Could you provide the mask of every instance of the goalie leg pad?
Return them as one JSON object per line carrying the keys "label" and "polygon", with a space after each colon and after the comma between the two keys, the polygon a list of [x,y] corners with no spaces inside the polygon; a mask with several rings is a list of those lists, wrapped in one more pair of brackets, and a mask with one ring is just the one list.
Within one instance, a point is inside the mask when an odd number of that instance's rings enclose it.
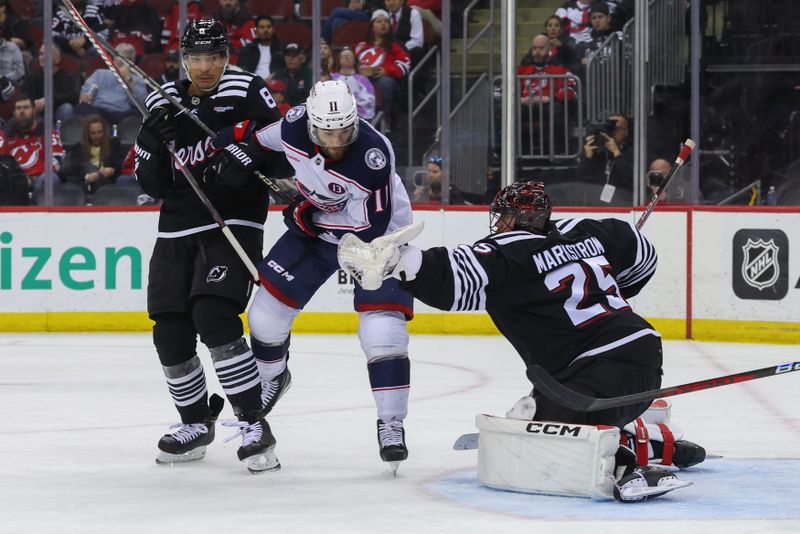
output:
{"label": "goalie leg pad", "polygon": [[476,418],[476,425],[480,431],[479,436],[478,476],[481,483],[493,488],[517,492],[610,499],[613,495],[615,459],[620,436],[619,429],[615,427],[571,424],[543,421],[524,421],[478,414]]}

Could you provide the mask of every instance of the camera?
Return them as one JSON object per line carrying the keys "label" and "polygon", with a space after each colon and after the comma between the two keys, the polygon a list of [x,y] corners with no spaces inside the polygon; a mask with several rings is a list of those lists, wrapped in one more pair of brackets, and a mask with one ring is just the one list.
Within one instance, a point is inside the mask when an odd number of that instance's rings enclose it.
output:
{"label": "camera", "polygon": [[651,186],[656,187],[660,187],[663,182],[665,177],[663,173],[659,171],[651,171],[647,173],[648,183]]}
{"label": "camera", "polygon": [[602,122],[590,124],[588,128],[589,135],[594,135],[594,143],[598,149],[606,147],[605,146],[606,139],[601,135],[604,133],[610,136],[613,135],[617,125],[615,120],[607,120]]}

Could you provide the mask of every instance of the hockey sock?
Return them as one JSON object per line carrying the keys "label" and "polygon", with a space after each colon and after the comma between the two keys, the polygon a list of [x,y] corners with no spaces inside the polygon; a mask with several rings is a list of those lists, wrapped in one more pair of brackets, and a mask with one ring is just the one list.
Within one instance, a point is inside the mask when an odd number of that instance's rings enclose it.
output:
{"label": "hockey sock", "polygon": [[207,418],[209,411],[207,400],[207,391],[205,375],[199,358],[195,355],[188,361],[180,364],[169,366],[162,366],[164,371],[168,388],[183,423],[190,424],[202,421]]}
{"label": "hockey sock", "polygon": [[288,350],[290,343],[290,336],[280,343],[263,343],[251,335],[251,344],[258,368],[260,374],[263,380],[268,381],[273,379],[282,373],[287,368]]}
{"label": "hockey sock", "polygon": [[402,420],[406,417],[408,409],[408,400],[410,384],[410,359],[403,355],[368,362],[368,371],[370,383],[377,408],[377,414],[379,419],[385,422]]}
{"label": "hockey sock", "polygon": [[233,408],[235,415],[240,418],[254,417],[261,410],[261,381],[253,354],[244,338],[240,338],[232,342],[221,346],[209,348],[216,372],[221,385]]}

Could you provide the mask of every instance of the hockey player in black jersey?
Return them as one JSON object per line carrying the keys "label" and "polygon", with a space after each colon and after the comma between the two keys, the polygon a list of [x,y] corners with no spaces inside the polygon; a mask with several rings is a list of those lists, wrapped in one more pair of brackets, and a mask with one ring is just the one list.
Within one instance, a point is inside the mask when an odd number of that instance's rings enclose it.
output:
{"label": "hockey player in black jersey", "polygon": [[[510,341],[527,366],[541,365],[566,387],[593,397],[618,397],[661,387],[662,353],[660,334],[644,319],[633,312],[627,300],[639,293],[656,271],[657,256],[655,249],[633,224],[615,219],[598,220],[577,218],[550,221],[552,206],[541,182],[515,182],[499,192],[490,206],[493,233],[471,246],[461,245],[452,250],[441,246],[425,250],[413,246],[401,247],[395,242],[376,256],[389,259],[381,271],[401,280],[401,287],[430,306],[451,311],[486,310],[501,333]],[[611,425],[637,432],[637,419],[651,407],[646,403],[592,412],[576,412],[538,394],[534,386],[533,396],[524,397],[510,410],[509,417],[594,425]],[[701,462],[706,455],[698,445],[676,439],[673,431],[670,439],[650,443],[652,456],[671,458],[674,465],[684,467]],[[350,254],[350,243],[339,245],[339,261],[359,279],[358,254]]]}
{"label": "hockey player in black jersey", "polygon": [[[269,201],[267,188],[252,174],[257,169],[268,173],[266,157],[259,150],[247,155],[246,144],[217,147],[213,139],[156,91],[147,96],[146,105],[151,114],[142,126],[135,146],[137,179],[145,193],[162,200],[156,243],[150,263],[148,290],[148,312],[154,323],[153,338],[170,393],[182,420],[171,433],[164,435],[158,443],[160,464],[201,459],[214,436],[214,423],[222,407],[222,400],[213,395],[209,406],[205,375],[196,351],[196,336],[209,348],[215,371],[238,420],[227,424],[237,427],[243,442],[237,454],[253,473],[280,468],[274,453],[275,440],[263,415],[261,382],[254,357],[243,335],[243,327],[239,316],[247,305],[253,284],[248,271],[171,158],[167,145],[190,171],[253,262],[261,258],[264,225]],[[230,128],[239,142],[246,141],[250,132],[280,119],[275,103],[261,78],[228,65],[228,39],[222,26],[212,19],[189,21],[181,41],[181,60],[189,78],[185,81],[165,83],[161,88],[176,99],[214,131]],[[208,172],[212,166],[229,172]]]}

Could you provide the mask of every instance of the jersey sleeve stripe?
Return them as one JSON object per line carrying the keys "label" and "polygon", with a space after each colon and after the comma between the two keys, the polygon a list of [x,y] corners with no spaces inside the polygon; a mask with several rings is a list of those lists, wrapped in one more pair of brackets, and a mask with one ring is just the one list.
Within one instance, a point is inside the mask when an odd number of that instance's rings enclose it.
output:
{"label": "jersey sleeve stripe", "polygon": [[485,287],[489,283],[487,274],[475,256],[470,247],[462,245],[450,252],[450,265],[453,272],[454,286],[454,300],[451,311],[481,310],[485,309],[486,303]]}
{"label": "jersey sleeve stripe", "polygon": [[242,90],[234,89],[230,89],[228,90],[219,92],[215,95],[210,98],[215,99],[229,96],[233,96],[246,97],[248,92]]}
{"label": "jersey sleeve stripe", "polygon": [[624,270],[616,277],[618,284],[622,287],[630,286],[652,275],[655,271],[657,263],[657,255],[654,247],[635,226],[631,224],[630,227],[636,239],[637,245],[636,257],[634,264]]}
{"label": "jersey sleeve stripe", "polygon": [[562,234],[568,232],[574,228],[578,224],[584,219],[576,216],[576,218],[567,219],[563,221],[560,221],[560,223],[564,223],[560,226],[557,225]]}

